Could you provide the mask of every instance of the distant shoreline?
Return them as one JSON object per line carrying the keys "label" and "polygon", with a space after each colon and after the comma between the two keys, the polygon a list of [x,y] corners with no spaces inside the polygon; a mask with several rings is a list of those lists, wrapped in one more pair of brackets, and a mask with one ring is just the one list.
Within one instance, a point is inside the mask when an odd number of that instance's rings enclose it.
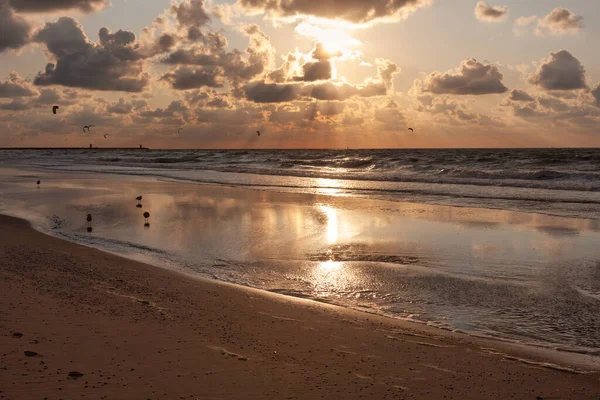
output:
{"label": "distant shoreline", "polygon": [[[476,147],[470,148],[451,147],[441,148],[379,148],[315,148],[310,147],[304,148],[209,148],[168,148],[130,147],[92,147],[93,150],[150,150],[173,151],[190,150],[213,151],[274,151],[278,150],[291,151],[352,151],[376,151],[389,150],[412,151],[419,151],[423,150],[430,151],[466,150],[473,151],[483,150],[490,151],[501,151],[514,150],[518,151],[535,150],[600,150],[600,147],[508,147],[504,148],[500,147],[480,148]],[[0,147],[0,150],[75,150],[90,149],[89,147]]]}
{"label": "distant shoreline", "polygon": [[123,147],[121,148],[105,147],[49,147],[0,147],[0,150],[150,150],[150,148],[145,147],[139,148],[141,147]]}

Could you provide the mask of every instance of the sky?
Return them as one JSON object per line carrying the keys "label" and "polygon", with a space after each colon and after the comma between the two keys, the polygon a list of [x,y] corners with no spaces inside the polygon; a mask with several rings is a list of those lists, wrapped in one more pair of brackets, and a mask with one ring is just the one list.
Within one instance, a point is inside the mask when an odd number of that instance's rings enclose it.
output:
{"label": "sky", "polygon": [[[585,0],[520,0],[487,2],[472,0],[13,0],[0,0],[0,147],[75,146],[181,148],[349,148],[524,147],[579,147],[600,146],[600,2]],[[89,132],[82,132],[85,125],[93,125]]]}

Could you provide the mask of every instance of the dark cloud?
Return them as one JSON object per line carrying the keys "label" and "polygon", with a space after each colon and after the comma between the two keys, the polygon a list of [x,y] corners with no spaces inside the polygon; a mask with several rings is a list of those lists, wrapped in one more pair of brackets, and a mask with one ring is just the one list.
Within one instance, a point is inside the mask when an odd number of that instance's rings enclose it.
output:
{"label": "dark cloud", "polygon": [[536,73],[527,78],[529,82],[545,90],[569,90],[582,89],[587,87],[585,80],[585,69],[578,59],[566,50],[550,53],[549,57],[543,60]]}
{"label": "dark cloud", "polygon": [[29,43],[31,34],[31,26],[23,17],[16,15],[12,9],[7,4],[0,1],[0,53],[10,49],[15,50],[20,48]]}
{"label": "dark cloud", "polygon": [[535,99],[525,91],[517,89],[515,89],[510,92],[509,100],[515,101],[519,101],[523,102],[528,101],[534,101]]}
{"label": "dark cloud", "polygon": [[45,27],[36,34],[34,40],[37,42],[45,44],[51,55],[58,59],[74,54],[84,53],[93,47],[93,43],[89,41],[83,30],[83,27],[74,19],[67,17],[62,17],[56,22],[52,22],[46,23]]}
{"label": "dark cloud", "polygon": [[[303,73],[302,76],[294,76],[291,80],[298,81],[302,81],[311,82],[321,80],[327,80],[332,78],[332,66],[330,60],[336,57],[340,57],[343,53],[339,52],[332,53],[326,50],[323,44],[319,42],[317,42],[311,53],[311,58],[316,61],[310,61],[303,64],[301,68]],[[296,62],[296,59],[292,60]]]}
{"label": "dark cloud", "polygon": [[258,103],[272,103],[287,102],[295,100],[298,98],[302,90],[302,84],[290,84],[266,83],[262,81],[248,83],[244,88],[245,95],[247,99]]}
{"label": "dark cloud", "polygon": [[160,36],[157,41],[157,44],[160,50],[160,52],[166,52],[170,50],[176,44],[177,40],[175,36],[170,34],[165,33]]}
{"label": "dark cloud", "polygon": [[6,98],[27,97],[34,96],[37,94],[33,89],[30,82],[22,78],[15,72],[11,72],[6,80],[0,82],[0,98]]}
{"label": "dark cloud", "polygon": [[591,93],[595,100],[597,106],[600,107],[600,83],[599,83],[592,89]]}
{"label": "dark cloud", "polygon": [[8,0],[8,2],[12,8],[19,12],[29,13],[50,12],[73,9],[88,13],[102,9],[110,3],[106,0]]}
{"label": "dark cloud", "polygon": [[479,1],[476,6],[475,10],[475,14],[476,18],[483,21],[492,22],[499,22],[505,20],[508,13],[508,7],[504,6],[488,6],[484,1]]}
{"label": "dark cloud", "polygon": [[160,79],[169,83],[173,89],[181,90],[194,89],[202,87],[211,87],[218,88],[223,87],[224,82],[223,77],[223,70],[218,67],[203,67],[197,68],[186,66],[182,66],[169,73],[163,74]]}
{"label": "dark cloud", "polygon": [[310,82],[320,80],[329,80],[332,76],[332,68],[331,64],[327,59],[322,61],[310,62],[305,63],[302,67],[303,75],[298,77],[294,77],[294,81],[305,81]]}
{"label": "dark cloud", "polygon": [[559,125],[571,125],[577,127],[586,127],[596,125],[600,122],[600,108],[594,107],[595,99],[593,93],[585,91],[576,91],[565,97],[558,98],[558,97],[545,95],[535,98],[534,101],[525,103],[512,101],[508,99],[500,104],[501,107],[505,107],[514,115],[530,122],[537,122],[542,121]]}
{"label": "dark cloud", "polygon": [[56,63],[48,63],[45,71],[38,74],[34,81],[35,85],[58,85],[96,90],[140,92],[149,84],[149,79],[143,70],[143,60],[148,56],[143,54],[135,43],[135,37],[133,33],[121,30],[112,34],[108,29],[102,28],[99,34],[101,43],[95,43],[89,40],[85,34],[81,25],[74,19],[67,17],[62,17],[56,22],[46,23],[45,27],[36,34],[34,40],[45,45],[51,56],[56,59]]}
{"label": "dark cloud", "polygon": [[583,28],[582,17],[574,14],[569,10],[565,8],[555,8],[553,11],[538,21],[538,26],[536,32],[537,34],[542,36],[548,33],[554,35],[575,34]]}
{"label": "dark cloud", "polygon": [[[178,4],[174,4],[169,10],[175,17],[180,26],[191,28],[200,28],[211,22],[210,17],[206,11],[205,6],[205,0],[185,0]],[[194,30],[191,35],[194,36],[198,31]]]}
{"label": "dark cloud", "polygon": [[312,16],[331,19],[345,20],[355,23],[364,23],[376,20],[405,17],[418,8],[431,4],[431,0],[329,0],[325,1],[321,0],[238,0],[238,4],[250,10],[267,12],[279,17]]}
{"label": "dark cloud", "polygon": [[115,46],[119,47],[122,46],[126,46],[134,42],[136,38],[133,32],[120,30],[114,33],[113,33],[107,28],[104,27],[100,29],[99,34],[100,44],[104,46]]}
{"label": "dark cloud", "polygon": [[216,66],[220,63],[219,56],[211,53],[200,47],[197,47],[192,49],[179,49],[171,53],[162,60],[162,63],[172,65],[187,65],[210,66]]}
{"label": "dark cloud", "polygon": [[[360,85],[353,85],[342,82],[326,82],[314,84],[300,83],[268,83],[264,81],[260,81],[252,82],[244,87],[244,91],[247,98],[252,101],[268,103],[271,102],[286,102],[303,98],[313,98],[319,100],[338,101],[342,101],[354,96],[367,97],[383,96],[393,89],[393,77],[401,70],[397,65],[390,61],[385,59],[377,59],[376,61],[378,72],[376,77],[368,79]],[[295,79],[298,81],[304,80],[302,79]]]}
{"label": "dark cloud", "polygon": [[458,71],[451,71],[444,73],[434,72],[427,77],[423,84],[422,92],[430,92],[436,94],[473,95],[495,94],[508,92],[508,88],[502,83],[503,75],[496,66],[478,62],[474,59],[470,58],[462,61]]}
{"label": "dark cloud", "polygon": [[244,53],[236,49],[229,52],[225,51],[227,44],[226,40],[220,33],[203,35],[203,40],[188,47],[177,49],[163,59],[161,63],[180,66],[175,69],[163,75],[161,79],[170,83],[173,89],[195,89],[203,87],[222,87],[226,78],[234,89],[266,71],[273,61],[274,55],[274,50],[270,42],[270,38],[256,25],[252,24],[243,28],[243,32],[248,36],[250,42]]}

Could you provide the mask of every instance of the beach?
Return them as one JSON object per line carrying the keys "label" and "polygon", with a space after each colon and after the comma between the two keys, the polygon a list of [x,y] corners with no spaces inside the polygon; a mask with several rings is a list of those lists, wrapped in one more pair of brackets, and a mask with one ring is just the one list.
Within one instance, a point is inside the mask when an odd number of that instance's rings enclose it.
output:
{"label": "beach", "polygon": [[[507,348],[499,342],[494,345],[465,335],[452,334],[401,321],[188,276],[123,258],[45,235],[34,230],[24,221],[8,217],[0,217],[1,308],[0,372],[0,397],[6,399],[109,398],[114,399],[233,398],[373,398],[441,398],[596,399],[600,390],[599,374],[595,372],[580,374],[542,366],[548,359],[529,357],[527,363],[517,360],[526,358],[522,350]],[[76,379],[68,377],[69,372],[79,372],[84,375]],[[26,357],[24,351],[37,352],[36,356]],[[21,338],[12,337],[15,332],[23,333]]]}
{"label": "beach", "polygon": [[[31,151],[26,159],[43,155],[35,166],[8,159],[0,167],[0,243],[1,301],[0,399],[50,398],[164,399],[179,398],[444,398],[592,399],[600,394],[599,319],[598,242],[600,235],[594,192],[553,189],[547,201],[533,201],[536,190],[512,188],[501,193],[514,195],[509,202],[490,208],[493,197],[476,207],[467,200],[479,192],[477,187],[455,183],[450,190],[464,197],[447,198],[434,183],[428,193],[406,199],[396,192],[373,191],[374,181],[279,176],[150,166],[109,166],[100,163],[68,162],[69,154]],[[570,209],[582,213],[573,218]]]}
{"label": "beach", "polygon": [[465,1],[452,3],[430,0],[0,0],[0,251],[0,400],[43,399],[379,399],[600,399],[600,134],[600,57],[590,49],[600,33],[600,1]]}

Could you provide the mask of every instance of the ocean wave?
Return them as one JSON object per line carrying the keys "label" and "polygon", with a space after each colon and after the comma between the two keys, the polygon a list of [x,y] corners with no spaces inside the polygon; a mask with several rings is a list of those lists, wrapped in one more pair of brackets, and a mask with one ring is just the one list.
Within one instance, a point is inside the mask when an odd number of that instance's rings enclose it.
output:
{"label": "ocean wave", "polygon": [[449,169],[443,169],[438,172],[438,175],[445,175],[460,178],[498,179],[527,180],[538,180],[577,179],[581,179],[594,180],[600,178],[599,174],[561,172],[547,169],[523,171],[505,170],[486,171],[478,169],[468,168],[451,168]]}
{"label": "ocean wave", "polygon": [[[146,169],[150,175],[178,178],[173,171],[188,171],[203,175],[202,171],[213,171],[281,177],[332,179],[345,182],[342,187],[372,187],[373,183],[402,185],[412,183],[456,186],[456,191],[449,194],[445,186],[432,186],[428,188],[431,195],[475,197],[481,196],[481,188],[508,188],[502,198],[519,198],[523,189],[575,192],[567,198],[576,201],[589,201],[590,193],[600,193],[600,151],[595,149],[522,149],[404,150],[400,149],[344,150],[110,150],[94,149],[62,150],[28,150],[0,151],[0,161],[7,164],[22,163],[47,167],[78,169],[81,165],[93,166],[94,172],[116,172],[115,168],[122,167],[119,173],[128,173],[135,169]],[[551,202],[565,197],[547,193],[548,197],[540,200]],[[401,188],[400,192],[406,192],[406,188]]]}

